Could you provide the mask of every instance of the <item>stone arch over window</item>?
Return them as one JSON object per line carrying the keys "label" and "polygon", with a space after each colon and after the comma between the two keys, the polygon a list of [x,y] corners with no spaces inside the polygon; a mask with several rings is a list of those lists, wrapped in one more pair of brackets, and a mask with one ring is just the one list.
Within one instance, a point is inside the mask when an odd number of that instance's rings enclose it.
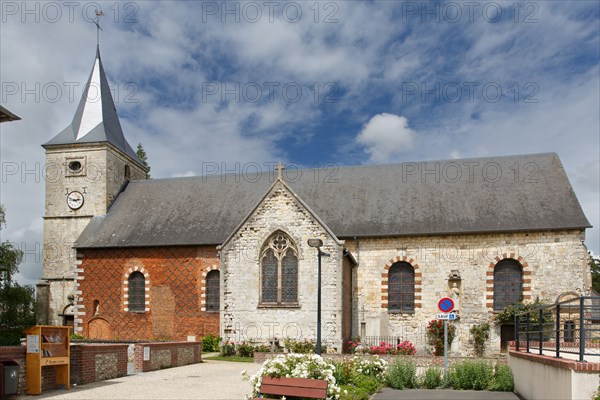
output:
{"label": "stone arch over window", "polygon": [[209,266],[202,274],[201,287],[201,311],[216,312],[220,311],[220,271],[217,265]]}
{"label": "stone arch over window", "polygon": [[280,230],[278,230],[270,236],[264,244],[261,250],[260,263],[260,303],[266,305],[296,305],[298,302],[298,251],[294,242],[287,234]]}
{"label": "stone arch over window", "polygon": [[130,180],[131,178],[131,172],[130,167],[129,165],[125,165],[124,170],[124,176],[126,180]]}
{"label": "stone arch over window", "polygon": [[150,311],[149,304],[149,286],[150,284],[149,275],[144,268],[135,267],[130,269],[123,275],[125,276],[124,287],[124,311],[129,312],[146,312]]}
{"label": "stone arch over window", "polygon": [[[512,265],[512,270],[515,277],[519,277],[515,268],[520,268],[521,278],[521,288],[519,298],[515,301],[522,300],[531,300],[531,271],[528,265],[521,256],[516,256],[515,253],[504,253],[501,257],[497,256],[488,266],[486,274],[486,306],[493,311],[500,311],[505,307],[499,308],[502,304],[502,300],[499,302],[495,301],[495,291],[502,291],[499,285],[495,285],[495,278],[497,273],[502,274],[502,273],[509,274],[507,266]],[[514,298],[504,296],[504,302],[512,301],[518,296],[514,293]],[[497,271],[498,266],[502,269]],[[513,285],[517,285],[516,281]],[[505,289],[508,286],[504,285]]]}
{"label": "stone arch over window", "polygon": [[[382,287],[381,307],[386,308],[391,312],[412,312],[417,308],[421,308],[422,276],[419,266],[414,259],[406,256],[398,256],[389,260],[385,266],[382,275],[381,287]],[[412,296],[409,288],[412,281]],[[401,306],[404,301],[405,306]]]}

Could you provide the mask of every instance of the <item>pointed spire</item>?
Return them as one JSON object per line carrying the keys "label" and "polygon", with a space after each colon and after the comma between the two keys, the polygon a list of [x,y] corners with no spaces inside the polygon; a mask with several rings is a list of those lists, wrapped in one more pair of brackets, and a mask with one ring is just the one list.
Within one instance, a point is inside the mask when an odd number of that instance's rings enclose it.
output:
{"label": "pointed spire", "polygon": [[101,60],[99,48],[97,48],[93,69],[84,90],[76,112],[70,126],[65,129],[45,145],[103,142],[110,143],[142,165],[135,152],[128,143],[125,138],[122,130],[106,75]]}

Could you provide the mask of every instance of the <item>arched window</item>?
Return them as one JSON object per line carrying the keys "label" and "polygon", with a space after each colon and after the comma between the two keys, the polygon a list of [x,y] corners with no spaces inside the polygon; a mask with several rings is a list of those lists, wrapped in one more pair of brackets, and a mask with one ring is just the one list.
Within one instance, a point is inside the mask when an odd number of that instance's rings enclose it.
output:
{"label": "arched window", "polygon": [[407,262],[396,262],[389,268],[388,275],[388,310],[391,311],[410,312],[414,311],[415,275],[414,267]]}
{"label": "arched window", "polygon": [[494,269],[494,290],[493,297],[494,303],[493,308],[497,311],[502,311],[505,307],[516,303],[520,301],[522,297],[522,267],[516,260],[510,259],[504,259],[497,263]]}
{"label": "arched window", "polygon": [[130,167],[129,165],[125,165],[124,172],[124,176],[126,180],[130,180],[131,174]]}
{"label": "arched window", "polygon": [[261,253],[261,303],[270,304],[296,304],[298,301],[298,254],[293,242],[287,235],[279,230],[268,239]]}
{"label": "arched window", "polygon": [[209,272],[206,276],[206,299],[205,303],[206,307],[206,311],[211,312],[218,312],[220,309],[220,273],[217,269]]}
{"label": "arched window", "polygon": [[143,274],[139,271],[135,271],[129,275],[128,282],[128,307],[129,311],[136,312],[141,312],[145,311],[145,279]]}

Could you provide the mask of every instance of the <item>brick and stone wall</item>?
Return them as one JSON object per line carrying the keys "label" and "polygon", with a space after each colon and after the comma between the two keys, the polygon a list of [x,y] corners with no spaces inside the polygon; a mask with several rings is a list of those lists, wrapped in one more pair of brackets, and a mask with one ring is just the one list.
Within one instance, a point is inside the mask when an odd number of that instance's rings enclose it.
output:
{"label": "brick and stone wall", "polygon": [[[237,342],[248,341],[267,343],[274,338],[289,338],[294,339],[315,338],[317,299],[317,250],[306,245],[309,238],[321,238],[324,243],[322,250],[331,256],[322,258],[322,334],[324,343],[341,351],[342,347],[342,272],[343,244],[329,234],[326,228],[279,182],[254,212],[225,245],[222,251],[221,299],[222,303],[222,335],[224,339]],[[260,303],[260,257],[266,241],[279,230],[289,236],[298,252],[298,304],[294,306],[268,306]]]}
{"label": "brick and stone wall", "polygon": [[[511,258],[519,261],[523,268],[523,300],[532,301],[537,298],[546,303],[553,303],[560,294],[567,292],[586,293],[592,283],[587,260],[587,252],[583,242],[583,233],[579,231],[540,232],[377,238],[366,238],[362,239],[346,238],[346,246],[358,261],[357,276],[357,301],[354,305],[357,318],[354,325],[354,334],[366,336],[396,336],[412,341],[420,352],[426,352],[426,325],[438,313],[437,302],[440,298],[451,295],[448,278],[452,270],[459,270],[461,291],[459,303],[460,321],[456,322],[457,336],[452,345],[453,354],[468,355],[473,349],[469,330],[472,325],[490,321],[494,314],[493,305],[493,267],[502,259]],[[415,310],[411,313],[388,313],[387,305],[387,271],[394,262],[404,260],[415,266]],[[493,324],[487,351],[500,351],[500,327]]]}
{"label": "brick and stone wall", "polygon": [[[134,351],[134,367],[137,372],[144,372],[162,369],[187,365],[201,362],[201,356],[202,344],[199,342],[170,342],[168,343],[141,343],[135,344]],[[148,358],[144,359],[145,351]]]}
{"label": "brick and stone wall", "polygon": [[78,344],[71,346],[71,374],[70,376],[71,384],[83,384],[111,379],[127,375],[127,370],[128,356],[127,352],[128,344]]}
{"label": "brick and stone wall", "polygon": [[[80,251],[81,263],[77,279],[80,294],[77,305],[79,323],[77,332],[92,338],[128,340],[187,340],[189,336],[201,337],[210,333],[219,334],[219,313],[202,311],[205,280],[203,276],[207,269],[218,269],[219,263],[215,247],[203,247],[177,247],[122,249],[104,249]],[[128,311],[128,275],[135,271],[139,271],[144,274],[146,285],[145,311],[139,312]]]}

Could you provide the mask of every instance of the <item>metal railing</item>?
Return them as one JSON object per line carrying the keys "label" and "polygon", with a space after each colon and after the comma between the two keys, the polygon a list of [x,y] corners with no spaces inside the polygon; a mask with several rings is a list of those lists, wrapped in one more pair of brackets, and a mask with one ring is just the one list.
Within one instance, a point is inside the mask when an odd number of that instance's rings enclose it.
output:
{"label": "metal railing", "polygon": [[579,360],[583,362],[586,356],[600,356],[600,296],[583,296],[578,298],[563,301],[555,304],[539,306],[515,315],[515,341],[517,351],[537,352],[541,355],[552,355],[556,357],[561,357],[561,353],[577,355]]}
{"label": "metal railing", "polygon": [[405,340],[407,340],[397,336],[367,336],[361,339],[361,344],[370,347],[375,346],[379,346],[383,342],[396,346]]}

